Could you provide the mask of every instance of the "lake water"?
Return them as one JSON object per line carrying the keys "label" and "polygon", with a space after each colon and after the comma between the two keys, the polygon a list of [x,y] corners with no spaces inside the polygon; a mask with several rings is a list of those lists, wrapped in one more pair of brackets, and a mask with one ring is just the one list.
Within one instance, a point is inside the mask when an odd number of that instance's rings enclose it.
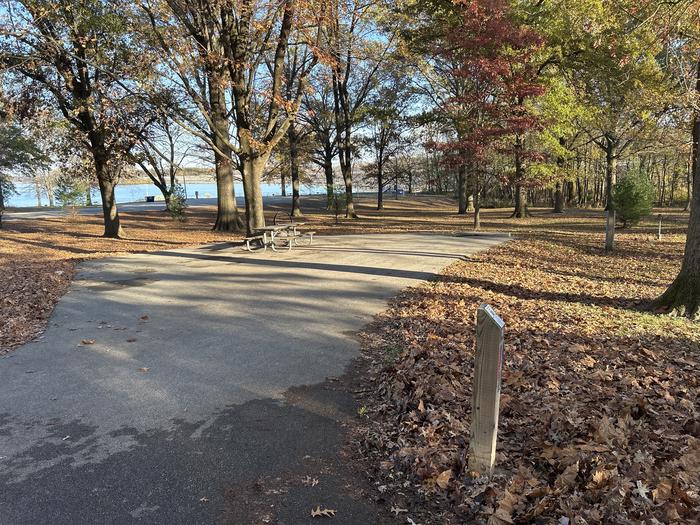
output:
{"label": "lake water", "polygon": [[[130,185],[118,185],[115,191],[117,203],[145,201],[145,197],[150,195],[161,196],[160,192],[153,184],[134,184]],[[30,184],[16,184],[17,194],[6,198],[6,207],[34,207],[38,205],[35,187]],[[195,192],[199,192],[199,198],[216,198],[216,183],[187,183],[186,188],[188,198],[195,199]],[[325,187],[318,185],[302,185],[301,190],[302,195],[319,194],[325,192]],[[263,196],[270,196],[281,195],[280,185],[262,184]],[[94,205],[99,205],[101,201],[99,190],[92,189],[92,200]],[[235,186],[236,197],[243,197],[243,186],[238,182]],[[43,206],[48,206],[48,196],[42,191],[41,202]],[[287,195],[291,194],[291,188],[287,187]]]}

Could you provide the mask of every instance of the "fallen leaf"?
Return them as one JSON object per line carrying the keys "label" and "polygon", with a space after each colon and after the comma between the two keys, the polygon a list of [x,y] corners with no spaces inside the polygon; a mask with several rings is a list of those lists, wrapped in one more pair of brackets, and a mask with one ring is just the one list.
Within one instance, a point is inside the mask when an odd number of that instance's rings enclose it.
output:
{"label": "fallen leaf", "polygon": [[668,500],[671,496],[673,487],[673,482],[670,478],[665,478],[660,480],[656,487],[652,492],[653,499],[655,503],[663,503]]}
{"label": "fallen leaf", "polygon": [[569,488],[569,487],[573,486],[578,475],[579,469],[579,461],[567,467],[558,477],[555,482],[555,487],[559,489]]}
{"label": "fallen leaf", "polygon": [[512,518],[513,507],[517,501],[517,497],[507,490],[506,490],[503,496],[499,502],[496,510],[488,519],[487,525],[498,525],[511,524],[513,523]]}
{"label": "fallen leaf", "polygon": [[145,373],[149,371],[151,369],[147,367],[142,367],[137,369],[140,372]]}
{"label": "fallen leaf", "polygon": [[585,486],[589,489],[595,489],[599,488],[603,486],[614,476],[618,473],[616,468],[611,470],[601,469],[596,470],[591,477],[590,482]]}
{"label": "fallen leaf", "polygon": [[649,490],[649,489],[641,480],[637,480],[639,481],[636,481],[636,487],[633,491],[633,493],[637,494],[639,497],[645,500],[649,500],[648,496]]}
{"label": "fallen leaf", "polygon": [[314,487],[319,484],[319,480],[317,478],[313,478],[309,476],[306,476],[306,477],[302,479],[302,483],[305,485]]}
{"label": "fallen leaf", "polygon": [[392,506],[389,512],[391,512],[398,516],[401,513],[407,513],[408,511],[408,509],[401,508],[397,506],[393,505]]}
{"label": "fallen leaf", "polygon": [[453,474],[451,470],[445,470],[437,477],[435,481],[438,486],[442,489],[446,489],[448,486]]}
{"label": "fallen leaf", "polygon": [[322,508],[318,505],[316,509],[312,509],[311,514],[311,518],[322,517],[335,517],[337,511],[333,509]]}
{"label": "fallen leaf", "polygon": [[81,341],[81,345],[90,345],[95,344],[96,341],[93,339],[82,339]]}

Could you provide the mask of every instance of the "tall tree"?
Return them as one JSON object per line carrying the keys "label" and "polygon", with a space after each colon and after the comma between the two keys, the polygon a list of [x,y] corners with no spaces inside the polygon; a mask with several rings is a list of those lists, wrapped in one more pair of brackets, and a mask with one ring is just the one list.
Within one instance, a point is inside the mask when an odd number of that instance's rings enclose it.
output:
{"label": "tall tree", "polygon": [[215,4],[205,1],[184,0],[164,3],[144,0],[139,4],[141,10],[146,16],[140,31],[152,47],[157,50],[162,63],[160,81],[162,90],[176,88],[182,95],[180,104],[174,107],[166,108],[177,123],[210,147],[214,162],[217,190],[217,214],[213,230],[223,232],[235,232],[244,229],[236,201],[234,178],[237,163],[230,128],[230,99],[227,95],[229,81],[223,40],[219,35],[217,17],[219,13]]}
{"label": "tall tree", "polygon": [[323,169],[325,181],[327,201],[326,206],[330,211],[334,203],[335,187],[333,162],[338,152],[336,134],[332,87],[330,78],[321,74],[311,79],[312,88],[309,93],[305,93],[300,120],[313,131],[315,147],[312,152],[311,161]]}
{"label": "tall tree", "polygon": [[132,155],[133,159],[158,189],[162,194],[168,211],[174,211],[173,205],[178,203],[174,202],[173,197],[177,189],[177,177],[181,170],[181,166],[187,157],[189,148],[184,142],[184,134],[181,128],[174,124],[167,115],[161,115],[140,137],[138,146]]}
{"label": "tall tree", "polygon": [[[302,166],[302,159],[307,140],[313,129],[305,124],[304,118],[298,115],[289,125],[287,132],[287,144],[289,152],[289,170],[292,187],[292,204],[290,213],[291,217],[302,217],[300,193],[300,170]],[[307,47],[309,46],[294,46],[290,53],[290,57],[285,68],[286,98],[291,101],[296,96],[292,91],[295,87],[297,76],[305,73],[305,65],[314,52]]]}
{"label": "tall tree", "polygon": [[534,30],[514,21],[507,7],[503,7],[504,24],[508,33],[518,35],[513,37],[503,52],[502,58],[509,66],[504,68],[501,92],[496,96],[500,101],[502,107],[504,132],[513,139],[507,146],[514,159],[513,182],[515,189],[515,208],[513,214],[514,218],[523,218],[527,215],[525,193],[528,184],[536,183],[537,179],[528,176],[528,165],[543,158],[542,150],[528,145],[533,143],[533,133],[541,129],[542,123],[532,104],[533,100],[543,95],[545,90],[540,74],[541,68],[535,56],[543,45],[542,39]]}
{"label": "tall tree", "polygon": [[605,156],[605,199],[607,209],[612,205],[611,195],[617,179],[619,160],[639,143],[638,138],[659,120],[670,104],[673,91],[669,76],[665,72],[658,58],[663,50],[663,45],[652,25],[638,25],[633,14],[641,7],[636,0],[623,0],[618,2],[597,4],[595,8],[584,14],[579,7],[572,6],[584,18],[577,29],[574,25],[575,40],[568,35],[562,58],[562,68],[570,85],[575,87],[590,111],[585,122],[589,125],[586,131],[591,141],[599,147]]}
{"label": "tall tree", "polygon": [[150,73],[149,55],[138,50],[130,36],[128,19],[124,3],[120,1],[90,0],[77,0],[73,2],[58,2],[50,0],[4,0],[0,9],[3,19],[0,46],[0,63],[18,80],[14,90],[35,89],[42,93],[44,102],[54,106],[90,153],[101,195],[104,223],[104,236],[117,238],[123,235],[114,192],[124,164],[141,131],[148,125],[151,117],[144,109],[143,99],[132,89],[141,77]]}
{"label": "tall tree", "polygon": [[[223,106],[229,98],[232,104],[227,112],[216,112],[229,118],[224,122],[216,123],[216,139],[222,141],[221,146],[235,155],[243,180],[246,210],[246,228],[249,232],[265,226],[261,182],[264,171],[273,149],[285,136],[299,109],[308,75],[318,60],[318,53],[309,54],[300,65],[294,84],[289,90],[293,98],[287,98],[284,74],[291,38],[308,43],[311,49],[319,50],[317,43],[324,10],[307,2],[284,0],[279,3],[262,3],[251,0],[167,0],[172,14],[194,39],[198,39],[203,34],[207,35],[206,42],[216,42],[221,51],[208,59],[220,75],[225,73],[225,77],[208,84],[216,90],[213,106]],[[235,140],[230,140],[223,131],[224,127],[228,133],[229,125],[235,129]]]}
{"label": "tall tree", "polygon": [[692,128],[692,167],[693,183],[690,215],[684,255],[681,269],[678,275],[663,295],[655,301],[655,306],[662,311],[690,317],[696,320],[700,320],[700,108],[700,55],[697,64],[696,82],[697,104],[694,114]]}
{"label": "tall tree", "polygon": [[683,67],[678,73],[679,85],[686,88],[688,96],[685,101],[677,101],[692,111],[691,134],[692,138],[691,155],[692,195],[690,199],[690,214],[684,255],[680,271],[669,287],[652,305],[660,312],[689,317],[695,320],[700,320],[700,12],[697,8],[697,3],[688,0],[667,4],[667,10],[653,10],[650,15],[645,17],[646,13],[640,14],[636,19],[640,24],[649,22],[659,29],[669,45],[669,49],[677,53],[678,63],[690,64],[691,75],[684,74]]}
{"label": "tall tree", "polygon": [[334,102],[335,132],[340,167],[345,187],[346,205],[346,218],[356,218],[353,195],[353,157],[356,146],[353,141],[354,128],[362,117],[363,106],[375,83],[377,73],[393,43],[393,37],[384,35],[381,30],[378,21],[384,6],[377,0],[364,2],[356,0],[333,0],[326,32],[326,41],[331,54],[329,65],[331,72]]}
{"label": "tall tree", "polygon": [[377,209],[382,210],[384,206],[383,199],[386,182],[386,167],[392,158],[408,145],[405,133],[408,122],[407,110],[413,102],[413,94],[410,89],[410,80],[406,70],[399,64],[388,60],[382,72],[380,84],[372,97],[368,100],[367,109],[367,131],[364,141],[371,151],[374,158],[369,168],[369,175],[377,180]]}
{"label": "tall tree", "polygon": [[526,103],[529,99],[541,93],[542,89],[535,80],[531,58],[542,42],[539,36],[518,21],[510,3],[504,0],[460,0],[453,2],[430,1],[416,2],[414,8],[423,13],[430,8],[439,15],[428,18],[421,16],[412,18],[420,21],[416,27],[411,21],[408,44],[422,73],[422,81],[419,86],[432,104],[432,113],[451,136],[451,140],[437,144],[457,171],[458,212],[464,214],[469,210],[469,195],[478,193],[479,182],[477,165],[483,164],[487,152],[495,147],[496,140],[510,134],[516,138],[510,146],[516,165],[514,184],[519,187],[525,177],[524,162],[527,156],[523,140],[524,134],[535,125],[535,120]]}

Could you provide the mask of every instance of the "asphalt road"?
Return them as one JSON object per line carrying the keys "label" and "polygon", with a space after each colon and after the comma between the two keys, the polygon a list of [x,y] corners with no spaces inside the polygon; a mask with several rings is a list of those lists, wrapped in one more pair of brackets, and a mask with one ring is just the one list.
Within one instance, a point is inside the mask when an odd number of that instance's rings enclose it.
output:
{"label": "asphalt road", "polygon": [[309,513],[317,504],[338,510],[333,524],[381,523],[380,513],[362,476],[342,456],[343,444],[357,408],[350,391],[353,379],[349,372],[360,352],[354,334],[401,289],[432,277],[439,269],[469,254],[503,241],[502,236],[454,237],[415,234],[321,237],[313,246],[288,252],[250,254],[229,244],[84,262],[68,294],[60,301],[43,336],[0,359],[0,525],[84,524],[312,523]]}

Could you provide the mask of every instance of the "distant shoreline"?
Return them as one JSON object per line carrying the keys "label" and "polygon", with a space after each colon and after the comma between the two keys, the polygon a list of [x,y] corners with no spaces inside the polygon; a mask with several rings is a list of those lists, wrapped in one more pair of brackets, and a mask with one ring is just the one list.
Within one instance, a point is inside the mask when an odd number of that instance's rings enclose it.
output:
{"label": "distant shoreline", "polygon": [[[210,177],[191,177],[187,176],[184,180],[178,178],[178,183],[197,184],[204,184],[215,183],[216,179],[213,175]],[[146,184],[153,185],[153,183],[150,179],[146,178],[147,179],[135,179],[121,180],[118,184],[122,186],[139,185],[144,185]]]}

